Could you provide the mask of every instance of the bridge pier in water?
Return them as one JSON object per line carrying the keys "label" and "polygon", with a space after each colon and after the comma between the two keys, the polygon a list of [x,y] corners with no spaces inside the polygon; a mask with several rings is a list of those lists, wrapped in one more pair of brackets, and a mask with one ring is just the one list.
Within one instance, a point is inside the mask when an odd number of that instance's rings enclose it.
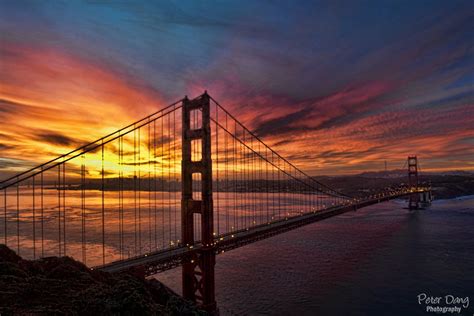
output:
{"label": "bridge pier in water", "polygon": [[[182,285],[184,298],[199,303],[206,311],[216,313],[215,288],[214,270],[215,262],[213,216],[212,177],[210,114],[210,98],[206,92],[200,97],[191,101],[187,97],[183,100],[182,113],[182,162],[181,166],[182,186],[181,216],[182,220],[182,234],[183,244],[189,247],[194,245],[194,227],[195,213],[200,217],[201,233],[200,240],[203,247],[192,255],[192,259],[190,259],[182,265]],[[193,195],[193,181],[200,186],[200,198]]]}

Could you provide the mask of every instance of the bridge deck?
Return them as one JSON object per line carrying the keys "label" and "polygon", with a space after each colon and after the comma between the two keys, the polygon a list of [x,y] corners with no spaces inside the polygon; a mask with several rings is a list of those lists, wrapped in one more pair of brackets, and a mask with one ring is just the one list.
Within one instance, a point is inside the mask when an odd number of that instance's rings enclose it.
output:
{"label": "bridge deck", "polygon": [[[396,194],[383,196],[368,200],[363,200],[356,203],[349,204],[303,214],[299,216],[295,216],[266,224],[224,235],[217,237],[213,246],[217,254],[246,245],[311,223],[371,205],[413,194],[413,192],[404,192]],[[201,249],[205,246],[199,243],[189,247],[183,246],[151,253],[146,255],[117,261],[102,266],[94,267],[107,272],[119,272],[124,271],[138,267],[144,268],[145,275],[150,275],[173,268],[188,260],[191,260],[193,253]],[[425,192],[421,189],[418,193]]]}

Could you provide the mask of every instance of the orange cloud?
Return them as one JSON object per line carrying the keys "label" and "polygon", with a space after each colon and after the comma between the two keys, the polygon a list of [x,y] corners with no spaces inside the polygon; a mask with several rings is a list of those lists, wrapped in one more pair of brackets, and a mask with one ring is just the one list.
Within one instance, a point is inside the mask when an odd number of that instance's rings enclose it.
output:
{"label": "orange cloud", "polygon": [[27,47],[11,43],[4,43],[0,49],[1,66],[0,87],[0,98],[1,102],[0,117],[3,123],[0,129],[0,142],[4,147],[1,156],[5,158],[20,158],[38,163],[75,148],[82,144],[96,139],[138,119],[162,108],[165,104],[159,94],[138,82],[134,82],[114,71],[75,56],[67,55],[58,49],[39,47]]}
{"label": "orange cloud", "polygon": [[[239,91],[249,91],[236,77],[230,75],[205,85],[188,81],[189,97],[202,93],[205,88],[232,113],[249,128],[255,131],[280,154],[304,169],[316,174],[356,173],[369,169],[381,168],[386,159],[392,167],[399,167],[408,154],[417,153],[428,161],[425,170],[472,169],[468,155],[474,155],[472,143],[461,141],[473,137],[474,115],[471,104],[435,108],[402,108],[394,107],[400,100],[385,97],[402,84],[390,81],[375,81],[351,86],[323,97],[303,100],[296,100],[290,97],[259,92],[239,94]],[[40,47],[27,47],[7,42],[0,49],[2,64],[0,80],[0,118],[4,123],[0,128],[1,158],[17,159],[15,163],[10,163],[9,171],[19,171],[23,168],[52,158],[111,132],[165,106],[162,96],[147,85],[110,68],[63,52],[59,49]],[[100,159],[96,157],[89,162],[97,167]],[[112,169],[117,162],[112,162],[108,168]],[[178,164],[172,167],[178,171]],[[113,156],[110,148],[109,158]],[[142,152],[146,155],[146,147]]]}

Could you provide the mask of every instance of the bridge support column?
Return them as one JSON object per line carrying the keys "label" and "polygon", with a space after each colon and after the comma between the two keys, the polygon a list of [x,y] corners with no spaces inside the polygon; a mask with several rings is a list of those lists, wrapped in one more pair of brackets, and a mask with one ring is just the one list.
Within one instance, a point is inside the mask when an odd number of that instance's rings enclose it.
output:
{"label": "bridge support column", "polygon": [[[411,189],[413,189],[417,190],[418,188],[418,172],[417,157],[415,156],[409,156],[408,159],[408,171],[409,185]],[[409,195],[409,209],[411,210],[420,208],[419,207],[419,193],[417,192]]]}
{"label": "bridge support column", "polygon": [[[194,242],[194,222],[195,214],[199,214],[201,223],[201,242],[203,246],[189,261],[183,264],[182,271],[183,297],[199,304],[203,308],[213,314],[217,313],[215,297],[215,283],[214,276],[215,258],[213,228],[212,168],[211,148],[210,111],[210,97],[205,93],[200,97],[191,101],[186,98],[183,100],[182,113],[182,196],[181,206],[182,224],[182,239],[184,245],[192,246]],[[200,174],[201,198],[193,199],[193,174]],[[192,157],[193,153],[200,153],[202,157]]]}

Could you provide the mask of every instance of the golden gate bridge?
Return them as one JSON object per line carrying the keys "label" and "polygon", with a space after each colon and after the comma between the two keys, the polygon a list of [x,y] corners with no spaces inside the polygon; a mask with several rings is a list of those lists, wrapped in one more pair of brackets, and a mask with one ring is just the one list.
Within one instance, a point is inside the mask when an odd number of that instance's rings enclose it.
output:
{"label": "golden gate bridge", "polygon": [[419,184],[417,156],[408,157],[408,183],[397,187],[383,188],[364,197],[352,197],[323,184],[294,165],[276,152],[209,95],[205,93],[191,101],[186,97],[142,119],[97,140],[0,182],[0,218],[0,239],[24,257],[33,259],[51,256],[71,256],[92,268],[111,272],[130,271],[143,277],[182,265],[183,296],[197,303],[210,312],[216,311],[214,279],[215,255],[320,220],[380,202],[407,196],[410,210],[418,208],[421,200],[431,201],[431,188]]}

